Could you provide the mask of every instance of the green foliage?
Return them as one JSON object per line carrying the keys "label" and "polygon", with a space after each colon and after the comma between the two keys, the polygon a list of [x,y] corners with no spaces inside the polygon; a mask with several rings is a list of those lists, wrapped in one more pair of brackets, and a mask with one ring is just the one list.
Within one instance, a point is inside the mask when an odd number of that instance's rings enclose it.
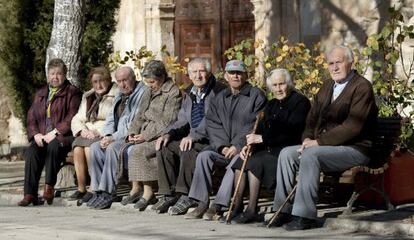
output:
{"label": "green foliage", "polygon": [[[8,89],[8,93],[12,99],[12,105],[14,113],[24,121],[26,113],[32,99],[32,94],[44,78],[43,75],[37,71],[43,72],[45,49],[41,49],[42,43],[47,43],[50,35],[51,25],[47,23],[47,16],[49,11],[53,12],[53,1],[33,1],[27,0],[9,1],[1,0],[0,29],[2,38],[0,42],[1,56],[1,70],[2,80]],[[39,19],[45,20],[45,24],[39,24]]]}
{"label": "green foliage", "polygon": [[[386,117],[400,115],[404,118],[402,129],[401,139],[404,145],[413,134],[414,111],[408,112],[402,110],[411,105],[414,98],[414,91],[411,82],[414,78],[412,73],[414,70],[414,49],[412,49],[413,53],[411,59],[405,59],[403,55],[402,49],[404,42],[410,39],[414,39],[414,25],[405,26],[402,14],[394,8],[390,8],[389,13],[390,17],[380,32],[369,36],[367,40],[366,45],[359,54],[360,61],[357,62],[357,68],[363,75],[369,68],[373,71],[372,79],[374,91],[378,99],[379,111],[380,116]],[[395,64],[401,64],[402,68],[399,75]],[[408,63],[408,68],[404,65]]]}
{"label": "green foliage", "polygon": [[[80,68],[81,79],[86,79],[88,72],[93,67],[103,65],[108,65],[107,59],[108,61],[109,54],[113,52],[113,47],[111,43],[111,38],[116,29],[115,13],[115,11],[119,8],[120,0],[86,0],[86,10],[85,23],[86,23],[81,50],[81,70]],[[81,81],[81,88],[85,90],[90,88],[90,84],[89,81]]]}
{"label": "green foliage", "polygon": [[[110,55],[108,61],[111,71],[114,71],[122,65],[126,64],[128,61],[132,61],[134,63],[134,67],[138,75],[137,78],[141,79],[140,74],[146,63],[155,58],[157,54],[150,50],[148,50],[146,46],[141,46],[138,51],[130,50],[132,51],[126,51],[123,55],[118,51]],[[167,49],[165,45],[163,45],[160,52],[162,56],[162,61],[164,62],[167,72],[174,80],[177,73],[186,73],[186,68],[179,63],[177,56],[172,56]],[[185,59],[186,63],[190,59]]]}
{"label": "green foliage", "polygon": [[[298,90],[310,99],[318,92],[324,78],[328,77],[327,67],[324,56],[319,49],[319,44],[315,45],[312,49],[307,48],[303,43],[291,43],[282,36],[276,42],[271,44],[270,47],[263,47],[263,40],[254,41],[251,39],[243,40],[238,44],[226,50],[224,54],[229,60],[234,59],[243,60],[248,67],[249,77],[249,82],[256,86],[264,87],[264,79],[255,79],[254,71],[259,65],[264,66],[265,76],[272,70],[276,68],[286,68],[291,74],[297,90]],[[254,52],[261,52],[264,57],[263,59],[258,58]],[[271,97],[271,92],[268,96]]]}
{"label": "green foliage", "polygon": [[[13,99],[13,112],[20,118],[25,121],[27,111],[30,106],[35,90],[45,83],[45,68],[46,51],[50,38],[53,25],[54,7],[54,0],[20,0],[12,1],[0,0],[0,62],[1,60],[0,72],[3,82],[7,85],[9,94]],[[115,30],[115,26],[114,13],[119,6],[119,0],[86,0],[85,23],[85,30],[81,50],[81,79],[86,79],[87,73],[91,67],[102,65],[106,65],[108,56],[112,49],[110,39]],[[83,90],[88,88],[89,81],[81,81]]]}

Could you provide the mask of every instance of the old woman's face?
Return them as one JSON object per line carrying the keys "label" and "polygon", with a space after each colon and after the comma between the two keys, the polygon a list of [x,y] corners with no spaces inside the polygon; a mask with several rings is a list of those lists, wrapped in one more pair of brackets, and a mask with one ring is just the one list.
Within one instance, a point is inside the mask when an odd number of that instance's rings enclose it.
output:
{"label": "old woman's face", "polygon": [[102,95],[107,92],[110,85],[110,81],[104,79],[103,75],[95,73],[95,74],[92,75],[91,80],[92,86],[96,93],[100,95]]}
{"label": "old woman's face", "polygon": [[57,88],[61,86],[64,82],[66,78],[66,76],[62,68],[60,67],[53,67],[48,70],[47,79],[48,84],[52,87]]}
{"label": "old woman's face", "polygon": [[272,92],[276,99],[281,100],[287,97],[289,91],[288,86],[285,79],[283,75],[276,75],[271,81],[269,85],[270,89],[271,93]]}
{"label": "old woman's face", "polygon": [[144,78],[144,81],[146,85],[150,88],[152,92],[155,92],[159,90],[162,86],[164,82],[164,78]]}

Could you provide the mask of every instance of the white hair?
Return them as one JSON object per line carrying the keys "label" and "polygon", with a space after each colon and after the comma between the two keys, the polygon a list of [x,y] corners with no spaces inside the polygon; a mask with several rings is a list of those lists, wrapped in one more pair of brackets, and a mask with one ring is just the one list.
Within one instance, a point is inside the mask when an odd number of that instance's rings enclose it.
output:
{"label": "white hair", "polygon": [[266,84],[269,90],[272,83],[276,77],[282,76],[285,81],[285,82],[287,85],[289,90],[294,90],[295,87],[290,74],[289,71],[283,68],[279,68],[272,70],[269,75],[266,79]]}
{"label": "white hair", "polygon": [[348,63],[352,63],[354,60],[354,56],[352,51],[349,47],[342,45],[335,45],[337,46],[333,46],[327,53],[326,56],[329,56],[333,51],[333,50],[337,49],[341,49],[344,50],[345,55],[348,61]]}
{"label": "white hair", "polygon": [[191,60],[188,64],[188,72],[191,72],[193,64],[198,63],[200,63],[204,65],[206,69],[207,72],[210,73],[211,73],[211,64],[209,60],[210,59],[202,58],[195,58]]}

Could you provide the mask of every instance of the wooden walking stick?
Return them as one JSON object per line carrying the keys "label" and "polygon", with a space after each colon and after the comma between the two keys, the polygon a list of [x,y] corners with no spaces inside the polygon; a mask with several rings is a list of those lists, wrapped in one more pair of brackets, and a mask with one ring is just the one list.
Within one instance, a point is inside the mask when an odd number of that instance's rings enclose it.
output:
{"label": "wooden walking stick", "polygon": [[[252,146],[250,143],[247,147],[245,160],[243,160],[242,166],[240,171],[241,173],[238,178],[237,182],[233,196],[228,212],[226,219],[226,224],[230,223],[231,218],[231,214],[234,207],[236,197],[238,194],[242,177],[244,170],[245,172],[246,164],[252,153]],[[258,126],[259,121],[263,118],[264,113],[262,112],[261,112],[256,116],[256,120],[252,131],[252,134],[255,134]]]}
{"label": "wooden walking stick", "polygon": [[292,198],[296,191],[297,186],[297,182],[291,191],[288,195],[286,199],[274,214],[269,221],[269,222],[266,227],[269,228],[273,223],[276,219],[277,218],[281,211],[287,203]]}

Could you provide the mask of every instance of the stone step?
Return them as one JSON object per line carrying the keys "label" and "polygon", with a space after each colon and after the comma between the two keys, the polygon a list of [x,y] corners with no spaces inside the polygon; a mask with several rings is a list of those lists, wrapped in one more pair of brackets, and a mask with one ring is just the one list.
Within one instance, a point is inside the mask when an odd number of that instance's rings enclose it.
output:
{"label": "stone step", "polygon": [[24,173],[24,161],[0,161],[0,173],[20,172],[23,171]]}

